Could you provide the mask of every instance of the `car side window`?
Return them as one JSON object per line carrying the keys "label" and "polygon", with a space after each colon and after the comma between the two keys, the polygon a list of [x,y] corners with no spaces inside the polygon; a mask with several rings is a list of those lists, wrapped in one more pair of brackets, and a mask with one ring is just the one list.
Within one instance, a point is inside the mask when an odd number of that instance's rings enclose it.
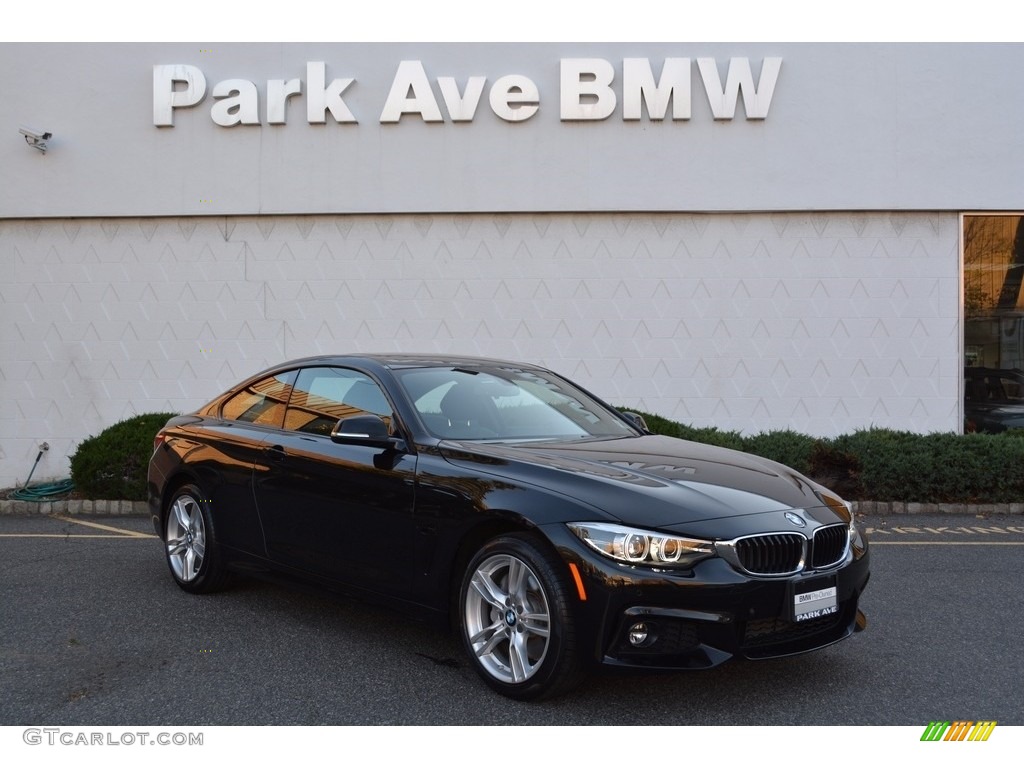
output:
{"label": "car side window", "polygon": [[276,427],[282,427],[286,406],[292,393],[292,383],[295,379],[296,371],[292,370],[262,379],[245,387],[223,403],[220,414],[223,418]]}
{"label": "car side window", "polygon": [[347,417],[368,414],[380,416],[391,431],[392,410],[380,387],[369,377],[357,371],[341,368],[315,367],[302,369],[294,386],[285,416],[285,429],[329,436],[339,420]]}

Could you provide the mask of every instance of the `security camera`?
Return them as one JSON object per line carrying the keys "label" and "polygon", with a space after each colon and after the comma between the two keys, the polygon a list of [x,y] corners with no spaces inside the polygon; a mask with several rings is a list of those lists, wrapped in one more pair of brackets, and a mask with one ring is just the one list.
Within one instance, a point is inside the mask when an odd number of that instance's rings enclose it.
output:
{"label": "security camera", "polygon": [[52,137],[52,132],[42,132],[22,126],[19,130],[24,137],[27,144],[45,153],[46,149],[46,141]]}

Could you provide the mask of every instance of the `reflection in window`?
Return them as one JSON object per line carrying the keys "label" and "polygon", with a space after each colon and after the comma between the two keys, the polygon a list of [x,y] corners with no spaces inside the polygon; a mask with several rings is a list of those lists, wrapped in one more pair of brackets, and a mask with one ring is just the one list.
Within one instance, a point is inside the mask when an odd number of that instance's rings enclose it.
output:
{"label": "reflection in window", "polygon": [[627,436],[636,432],[567,382],[537,371],[498,367],[482,370],[437,367],[426,369],[412,369],[396,372],[428,431],[436,437],[465,440],[529,440],[579,438],[589,436]]}
{"label": "reflection in window", "polygon": [[376,383],[363,374],[346,368],[305,368],[299,374],[285,418],[285,429],[329,436],[339,420],[352,416],[371,414],[381,416],[390,429],[392,412],[387,400]]}
{"label": "reflection in window", "polygon": [[291,383],[296,376],[293,370],[263,379],[242,389],[224,403],[221,414],[223,418],[279,427],[282,423],[286,404],[291,394]]}
{"label": "reflection in window", "polygon": [[1021,403],[1021,387],[1024,380],[1024,311],[1024,217],[1017,215],[964,216],[964,348],[965,352],[964,389],[965,431],[995,432],[1024,427],[1024,407]]}

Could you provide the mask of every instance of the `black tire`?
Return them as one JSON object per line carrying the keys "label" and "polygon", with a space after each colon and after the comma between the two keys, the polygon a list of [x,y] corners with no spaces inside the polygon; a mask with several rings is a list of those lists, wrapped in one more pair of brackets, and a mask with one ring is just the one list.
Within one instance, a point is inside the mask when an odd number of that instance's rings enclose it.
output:
{"label": "black tire", "polygon": [[528,534],[510,534],[493,539],[483,546],[468,563],[460,588],[458,624],[463,643],[474,667],[489,687],[504,695],[517,700],[534,700],[562,695],[577,685],[585,676],[585,666],[578,648],[576,627],[571,608],[572,594],[565,573],[565,565],[538,540]]}
{"label": "black tire", "polygon": [[186,485],[177,489],[171,497],[166,507],[163,526],[163,537],[165,556],[172,575],[179,587],[190,593],[209,593],[222,589],[227,581],[227,574],[217,544],[209,500],[196,485]]}

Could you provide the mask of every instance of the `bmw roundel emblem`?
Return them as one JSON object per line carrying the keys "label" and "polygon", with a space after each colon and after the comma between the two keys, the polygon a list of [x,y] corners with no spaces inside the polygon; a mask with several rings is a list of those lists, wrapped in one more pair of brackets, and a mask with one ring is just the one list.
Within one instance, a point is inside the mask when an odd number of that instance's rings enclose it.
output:
{"label": "bmw roundel emblem", "polygon": [[805,520],[798,515],[792,512],[786,512],[785,515],[786,519],[790,521],[794,525],[798,527],[802,528],[806,526]]}

